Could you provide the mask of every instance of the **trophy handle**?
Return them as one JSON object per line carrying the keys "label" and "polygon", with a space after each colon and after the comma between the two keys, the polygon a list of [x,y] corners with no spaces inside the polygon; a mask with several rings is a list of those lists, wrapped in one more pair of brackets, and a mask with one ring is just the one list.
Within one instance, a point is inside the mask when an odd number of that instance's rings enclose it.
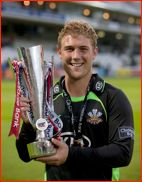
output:
{"label": "trophy handle", "polygon": [[21,50],[18,46],[17,50],[19,59],[19,61],[23,60],[22,53],[21,55]]}
{"label": "trophy handle", "polygon": [[16,82],[16,79],[14,71],[12,65],[10,57],[9,56],[8,61],[9,65],[12,72],[13,77],[15,82]]}
{"label": "trophy handle", "polygon": [[51,70],[52,68],[52,72],[51,83],[53,84],[51,88],[52,91],[50,92],[52,93],[51,96],[51,101],[52,101],[50,105],[50,106],[54,112],[53,96],[53,92],[54,78],[54,56],[53,54],[51,58],[53,66],[52,66]]}

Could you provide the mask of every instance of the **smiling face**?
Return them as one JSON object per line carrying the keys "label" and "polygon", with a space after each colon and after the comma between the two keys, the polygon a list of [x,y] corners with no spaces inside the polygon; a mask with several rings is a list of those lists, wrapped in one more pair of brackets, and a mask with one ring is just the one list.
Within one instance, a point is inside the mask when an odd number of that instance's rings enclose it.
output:
{"label": "smiling face", "polygon": [[98,50],[97,46],[94,51],[93,47],[92,47],[90,39],[83,35],[71,36],[73,35],[66,35],[62,40],[61,45],[61,49],[58,48],[58,53],[61,60],[62,58],[63,69],[64,67],[65,73],[65,77],[72,80],[78,80],[84,78],[90,78],[92,74],[92,60],[94,60],[97,54]]}

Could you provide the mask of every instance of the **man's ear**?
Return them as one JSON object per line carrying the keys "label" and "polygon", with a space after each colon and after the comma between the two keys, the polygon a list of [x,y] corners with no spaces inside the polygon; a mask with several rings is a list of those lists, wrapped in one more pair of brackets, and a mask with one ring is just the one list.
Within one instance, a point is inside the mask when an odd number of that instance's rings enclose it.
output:
{"label": "man's ear", "polygon": [[93,61],[96,57],[98,52],[98,47],[95,47],[93,55]]}
{"label": "man's ear", "polygon": [[57,51],[60,59],[62,59],[61,52],[61,51],[57,45]]}

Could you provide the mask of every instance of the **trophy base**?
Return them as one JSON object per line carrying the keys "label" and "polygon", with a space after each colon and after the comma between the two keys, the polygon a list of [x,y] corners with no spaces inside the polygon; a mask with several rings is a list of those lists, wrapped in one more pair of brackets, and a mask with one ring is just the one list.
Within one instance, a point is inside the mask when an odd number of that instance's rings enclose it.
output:
{"label": "trophy base", "polygon": [[51,156],[56,154],[56,148],[55,150],[54,145],[52,145],[50,141],[44,140],[42,141],[36,141],[32,143],[27,144],[28,151],[29,153],[30,159],[39,158],[37,157]]}

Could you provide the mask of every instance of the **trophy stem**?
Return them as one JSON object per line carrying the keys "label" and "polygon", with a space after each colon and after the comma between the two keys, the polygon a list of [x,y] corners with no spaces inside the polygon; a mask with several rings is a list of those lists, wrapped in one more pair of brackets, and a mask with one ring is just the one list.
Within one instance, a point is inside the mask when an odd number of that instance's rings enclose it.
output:
{"label": "trophy stem", "polygon": [[44,129],[44,131],[36,130],[36,141],[41,141],[46,138],[46,134]]}

